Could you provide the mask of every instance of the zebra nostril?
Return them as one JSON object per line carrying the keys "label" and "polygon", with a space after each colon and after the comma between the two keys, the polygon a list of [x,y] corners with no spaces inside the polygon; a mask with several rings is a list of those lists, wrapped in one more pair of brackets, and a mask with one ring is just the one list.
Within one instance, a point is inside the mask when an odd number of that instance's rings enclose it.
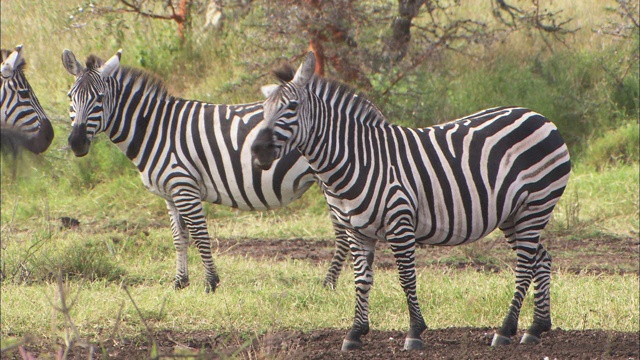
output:
{"label": "zebra nostril", "polygon": [[270,142],[265,142],[257,140],[252,144],[251,148],[252,162],[255,167],[263,170],[267,170],[270,168],[276,157],[276,148],[274,144]]}
{"label": "zebra nostril", "polygon": [[87,138],[86,124],[82,124],[74,127],[68,139],[69,146],[77,157],[81,157],[87,154],[90,146],[90,142]]}
{"label": "zebra nostril", "polygon": [[268,169],[271,165],[271,164],[275,159],[276,153],[276,149],[273,143],[273,131],[269,129],[264,129],[259,132],[251,146],[251,151],[254,165],[259,167],[263,169]]}

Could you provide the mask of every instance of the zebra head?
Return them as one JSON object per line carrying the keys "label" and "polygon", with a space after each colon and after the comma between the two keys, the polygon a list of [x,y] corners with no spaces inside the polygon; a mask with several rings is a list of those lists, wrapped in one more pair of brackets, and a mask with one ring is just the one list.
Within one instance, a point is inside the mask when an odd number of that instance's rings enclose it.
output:
{"label": "zebra head", "polygon": [[315,57],[313,52],[309,52],[295,74],[291,71],[280,71],[275,73],[281,82],[281,85],[268,85],[261,88],[267,99],[264,103],[264,119],[259,132],[251,147],[254,166],[266,170],[270,168],[273,162],[297,147],[304,136],[312,127],[300,126],[299,115],[306,113],[308,106],[309,93],[305,87],[312,78],[315,70]]}
{"label": "zebra head", "polygon": [[68,143],[76,156],[81,157],[88,153],[93,137],[106,129],[115,105],[115,95],[118,89],[118,83],[114,77],[120,67],[121,49],[115,55],[105,62],[94,56],[90,56],[87,60],[86,68],[78,61],[70,50],[63,50],[62,61],[66,70],[76,78],[68,94],[71,101],[70,112],[73,129],[68,139]]}
{"label": "zebra head", "polygon": [[54,137],[54,132],[50,122],[28,82],[23,72],[26,63],[21,54],[22,45],[18,45],[14,51],[1,50],[2,58],[2,63],[0,67],[1,77],[0,104],[0,122],[2,130],[3,144],[9,143],[13,147],[23,147],[36,154],[44,152],[50,145]]}

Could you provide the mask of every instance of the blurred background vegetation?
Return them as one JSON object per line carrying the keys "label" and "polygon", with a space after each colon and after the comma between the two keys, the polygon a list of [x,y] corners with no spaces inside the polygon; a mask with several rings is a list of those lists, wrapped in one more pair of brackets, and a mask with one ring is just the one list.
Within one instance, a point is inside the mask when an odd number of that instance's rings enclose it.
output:
{"label": "blurred background vegetation", "polygon": [[[364,1],[346,0],[115,0],[67,1],[15,0],[1,2],[1,42],[3,49],[24,43],[28,79],[55,127],[56,137],[49,151],[39,158],[24,155],[15,174],[11,159],[2,159],[2,227],[43,216],[49,219],[71,216],[89,221],[122,219],[145,226],[156,221],[165,226],[164,202],[145,191],[132,164],[102,135],[94,141],[89,157],[78,159],[69,152],[66,141],[70,128],[67,93],[74,79],[61,66],[60,53],[70,48],[80,60],[92,53],[106,59],[122,48],[124,65],[143,68],[162,77],[173,95],[217,103],[242,103],[262,100],[259,87],[273,81],[269,71],[285,60],[297,65],[308,49],[314,49],[320,60],[317,72],[348,83],[366,94],[394,123],[416,127],[439,123],[492,106],[521,105],[542,113],[557,124],[570,149],[574,163],[574,185],[584,178],[594,180],[586,187],[569,188],[576,201],[562,203],[565,228],[575,226],[564,219],[581,217],[585,222],[604,215],[598,189],[609,187],[610,202],[624,204],[609,207],[608,218],[624,217],[622,228],[617,220],[606,226],[609,231],[638,234],[638,209],[639,25],[637,0],[554,0],[503,0],[481,1],[435,0]],[[288,215],[300,210],[325,215],[325,204],[316,190],[310,198],[281,212]],[[210,217],[238,216],[232,209],[208,208]],[[314,236],[332,237],[328,224]],[[141,211],[127,211],[134,206]]]}

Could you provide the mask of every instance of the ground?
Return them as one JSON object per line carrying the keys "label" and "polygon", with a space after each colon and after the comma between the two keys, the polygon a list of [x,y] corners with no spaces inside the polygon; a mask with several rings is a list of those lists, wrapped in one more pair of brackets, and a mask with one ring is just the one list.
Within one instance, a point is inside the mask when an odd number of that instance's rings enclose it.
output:
{"label": "ground", "polygon": [[[402,350],[404,334],[398,331],[371,331],[364,339],[364,350],[346,353],[339,351],[346,329],[321,329],[306,333],[289,331],[268,333],[250,339],[234,333],[217,334],[209,332],[183,333],[160,331],[153,334],[153,338],[129,340],[72,347],[69,358],[99,358],[105,355],[112,359],[144,359],[150,357],[153,341],[161,358],[186,357],[209,359],[244,358],[249,359],[635,359],[640,359],[640,334],[597,330],[576,331],[556,328],[544,334],[540,345],[521,345],[517,343],[493,349],[490,344],[494,328],[449,328],[424,331],[422,337],[427,347],[423,351],[407,352]],[[578,273],[639,273],[638,237],[614,237],[602,236],[591,240],[545,239],[545,245],[553,255],[555,269]],[[498,238],[462,247],[423,247],[417,251],[418,266],[471,267],[481,271],[503,271],[514,264],[515,256],[503,243],[503,239]],[[255,239],[221,240],[216,243],[217,253],[248,256],[260,259],[304,259],[314,262],[329,261],[333,251],[333,242],[329,240],[259,240]],[[392,256],[384,244],[379,244],[375,262],[377,268],[395,268]],[[35,343],[22,350],[36,355],[40,352],[51,353],[63,346],[55,344]],[[22,359],[18,348],[2,354],[2,358]]]}
{"label": "ground", "polygon": [[[159,332],[153,335],[161,358],[183,358],[190,355],[197,359],[225,359],[234,358],[257,359],[453,359],[615,359],[639,359],[638,334],[607,331],[570,331],[555,329],[543,335],[541,345],[524,345],[516,344],[494,348],[490,346],[493,329],[485,328],[452,328],[425,331],[422,336],[427,348],[422,351],[402,351],[404,333],[397,331],[373,331],[366,336],[364,350],[344,353],[339,349],[345,330],[317,330],[309,333],[297,332],[268,333],[258,338],[246,340],[232,334],[213,334],[209,332],[187,333]],[[150,342],[110,342],[100,344],[110,359],[147,359],[151,353]],[[71,352],[69,358],[100,358],[103,353],[97,346],[92,349],[76,346]],[[16,350],[12,357],[19,359],[19,354]]]}

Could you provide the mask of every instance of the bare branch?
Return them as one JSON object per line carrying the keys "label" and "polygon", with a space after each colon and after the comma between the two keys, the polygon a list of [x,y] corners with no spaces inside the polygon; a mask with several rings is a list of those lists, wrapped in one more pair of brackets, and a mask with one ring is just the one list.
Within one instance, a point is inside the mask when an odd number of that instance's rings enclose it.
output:
{"label": "bare branch", "polygon": [[128,0],[119,0],[118,2],[121,6],[117,7],[97,6],[93,5],[93,12],[98,14],[119,13],[126,13],[135,14],[141,17],[157,20],[163,20],[174,21],[178,26],[178,32],[181,42],[184,42],[185,38],[184,32],[185,26],[189,18],[189,8],[188,4],[190,0],[179,0],[177,7],[175,7],[172,1],[167,1],[165,8],[169,8],[170,14],[158,14],[144,9],[144,0],[136,0],[132,1]]}
{"label": "bare branch", "polygon": [[[174,16],[161,15],[148,12],[144,11],[138,4],[133,4],[125,0],[119,0],[123,4],[130,9],[117,8],[117,9],[104,8],[100,8],[105,10],[105,12],[116,12],[131,13],[135,13],[141,16],[150,18],[155,19],[174,20]],[[173,6],[172,9],[173,11]]]}

